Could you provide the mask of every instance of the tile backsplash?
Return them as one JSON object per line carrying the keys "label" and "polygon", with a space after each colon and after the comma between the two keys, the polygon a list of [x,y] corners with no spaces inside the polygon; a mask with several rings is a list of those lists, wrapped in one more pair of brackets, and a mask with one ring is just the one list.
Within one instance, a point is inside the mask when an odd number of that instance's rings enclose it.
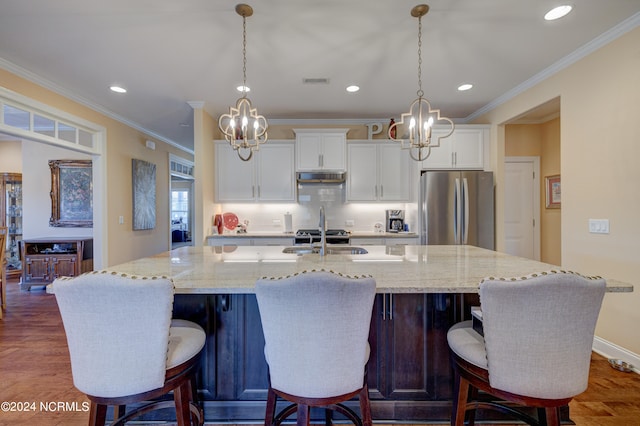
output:
{"label": "tile backsplash", "polygon": [[386,209],[404,209],[406,222],[409,226],[410,231],[417,232],[417,203],[352,203],[346,202],[346,192],[344,184],[306,184],[298,186],[297,203],[225,203],[216,205],[216,213],[233,212],[238,216],[240,223],[249,220],[248,232],[271,232],[275,233],[284,232],[284,215],[288,212],[292,214],[293,230],[304,228],[317,228],[319,224],[319,211],[321,206],[325,207],[326,217],[329,228],[339,228],[354,232],[374,232],[374,225],[379,222],[384,226]]}

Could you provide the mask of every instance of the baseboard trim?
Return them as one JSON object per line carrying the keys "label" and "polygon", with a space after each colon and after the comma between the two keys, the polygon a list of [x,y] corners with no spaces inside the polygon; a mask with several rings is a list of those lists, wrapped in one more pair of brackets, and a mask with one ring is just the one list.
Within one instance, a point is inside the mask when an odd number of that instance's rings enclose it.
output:
{"label": "baseboard trim", "polygon": [[593,347],[593,351],[608,359],[620,359],[632,365],[635,373],[640,374],[640,355],[639,355],[606,340],[596,336],[594,339]]}

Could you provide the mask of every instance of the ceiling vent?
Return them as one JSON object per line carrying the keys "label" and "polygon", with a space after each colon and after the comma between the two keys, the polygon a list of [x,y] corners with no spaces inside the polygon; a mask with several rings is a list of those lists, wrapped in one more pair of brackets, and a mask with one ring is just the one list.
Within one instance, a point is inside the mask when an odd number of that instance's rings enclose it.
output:
{"label": "ceiling vent", "polygon": [[303,84],[329,84],[329,79],[327,78],[303,78]]}

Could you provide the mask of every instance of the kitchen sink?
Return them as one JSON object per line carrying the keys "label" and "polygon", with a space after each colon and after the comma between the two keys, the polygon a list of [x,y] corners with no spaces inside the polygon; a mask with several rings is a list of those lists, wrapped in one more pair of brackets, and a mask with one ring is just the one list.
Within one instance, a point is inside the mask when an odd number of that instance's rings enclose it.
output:
{"label": "kitchen sink", "polygon": [[[325,254],[366,254],[369,252],[367,250],[361,247],[351,246],[339,246],[326,246]],[[293,246],[291,247],[285,247],[282,252],[285,253],[302,255],[305,254],[320,254],[320,246]]]}

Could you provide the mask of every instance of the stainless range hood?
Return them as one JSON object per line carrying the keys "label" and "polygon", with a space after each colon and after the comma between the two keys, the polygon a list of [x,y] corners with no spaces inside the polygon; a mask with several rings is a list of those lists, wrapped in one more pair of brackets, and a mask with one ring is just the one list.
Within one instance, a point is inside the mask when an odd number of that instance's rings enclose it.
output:
{"label": "stainless range hood", "polygon": [[314,171],[310,172],[296,172],[296,178],[298,183],[344,183],[346,179],[346,172],[332,171]]}

